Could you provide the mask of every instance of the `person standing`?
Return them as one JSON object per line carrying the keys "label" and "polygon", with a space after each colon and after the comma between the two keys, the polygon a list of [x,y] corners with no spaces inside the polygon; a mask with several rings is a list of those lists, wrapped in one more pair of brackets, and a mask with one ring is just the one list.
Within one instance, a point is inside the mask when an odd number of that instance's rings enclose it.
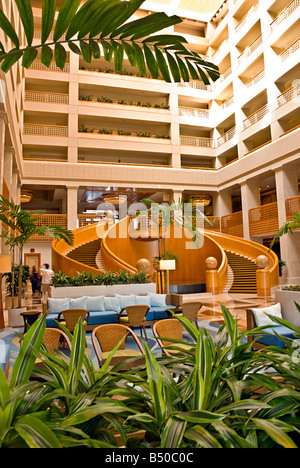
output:
{"label": "person standing", "polygon": [[49,298],[51,294],[51,290],[50,288],[52,284],[52,280],[54,275],[54,271],[53,270],[49,268],[49,264],[45,263],[41,269],[40,267],[40,272],[42,275],[42,299],[47,299],[48,296]]}
{"label": "person standing", "polygon": [[37,271],[35,266],[33,266],[32,269],[31,276],[30,274],[30,279],[32,287],[32,291],[33,299],[36,295],[37,292],[39,297],[41,293],[41,278]]}

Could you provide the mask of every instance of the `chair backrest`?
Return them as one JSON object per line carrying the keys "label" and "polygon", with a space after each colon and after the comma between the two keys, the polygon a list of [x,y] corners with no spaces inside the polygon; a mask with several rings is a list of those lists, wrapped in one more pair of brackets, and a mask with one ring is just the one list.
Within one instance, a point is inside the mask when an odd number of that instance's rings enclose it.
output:
{"label": "chair backrest", "polygon": [[53,354],[55,349],[59,348],[60,339],[63,338],[67,344],[67,345],[70,351],[71,349],[71,343],[68,337],[62,330],[54,328],[46,328],[45,331],[43,342],[49,352],[49,353]]}
{"label": "chair backrest", "polygon": [[125,338],[127,334],[131,335],[135,341],[140,351],[144,356],[145,352],[136,334],[128,327],[124,325],[120,324],[104,324],[97,327],[93,329],[92,334],[92,343],[95,350],[97,356],[100,361],[101,358],[99,352],[99,345],[103,353],[112,351],[114,347],[118,345],[122,338],[123,340],[118,349],[123,351],[125,348]]}
{"label": "chair backrest", "polygon": [[203,304],[200,302],[186,302],[181,304],[182,313],[184,317],[185,317],[191,321],[193,321],[197,320],[197,315],[199,311]]}
{"label": "chair backrest", "polygon": [[66,327],[71,331],[75,331],[74,330],[79,319],[80,318],[84,321],[88,322],[90,314],[88,310],[86,309],[66,309],[59,313],[58,318],[58,320],[60,320],[62,315],[63,316],[66,323]]}
{"label": "chair backrest", "polygon": [[149,306],[147,305],[132,305],[123,308],[123,311],[126,311],[128,316],[128,325],[131,326],[139,326],[143,323],[144,319],[147,314],[149,310]]}
{"label": "chair backrest", "polygon": [[154,323],[153,328],[153,333],[158,339],[160,346],[171,346],[172,344],[171,342],[162,340],[159,338],[166,338],[179,340],[183,340],[183,326],[178,320],[174,319],[165,319]]}

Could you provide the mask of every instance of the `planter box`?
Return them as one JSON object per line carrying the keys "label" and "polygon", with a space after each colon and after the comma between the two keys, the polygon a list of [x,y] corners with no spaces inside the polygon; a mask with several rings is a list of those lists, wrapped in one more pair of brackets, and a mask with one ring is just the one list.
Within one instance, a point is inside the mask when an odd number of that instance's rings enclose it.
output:
{"label": "planter box", "polygon": [[156,293],[156,283],[145,283],[141,284],[119,284],[108,286],[102,285],[80,286],[71,286],[51,287],[51,298],[76,298],[84,296],[112,296],[116,293],[117,294],[125,295],[132,294],[140,294],[142,295],[148,292],[152,293]]}
{"label": "planter box", "polygon": [[285,319],[295,326],[300,327],[300,314],[295,306],[295,302],[300,304],[300,291],[285,291],[287,290],[275,290],[275,303],[280,302],[282,311],[282,315],[284,319]]}

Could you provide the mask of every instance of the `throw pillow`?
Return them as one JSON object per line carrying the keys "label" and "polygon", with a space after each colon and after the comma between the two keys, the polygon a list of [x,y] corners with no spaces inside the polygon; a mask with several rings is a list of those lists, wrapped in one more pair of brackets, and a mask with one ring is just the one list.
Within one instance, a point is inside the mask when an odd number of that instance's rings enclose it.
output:
{"label": "throw pillow", "polygon": [[136,304],[135,300],[136,296],[132,294],[126,295],[124,295],[114,294],[115,297],[119,299],[120,308],[122,309],[127,306],[135,305]]}
{"label": "throw pillow", "polygon": [[84,295],[83,297],[75,298],[71,298],[70,301],[69,308],[72,309],[87,309],[86,298]]}
{"label": "throw pillow", "polygon": [[147,295],[142,296],[141,294],[141,296],[137,295],[136,298],[136,302],[137,306],[138,304],[142,305],[146,305],[150,306],[151,304],[150,296],[145,296]]}
{"label": "throw pillow", "polygon": [[271,306],[264,308],[256,308],[252,309],[257,327],[264,326],[275,325],[279,325],[275,322],[271,319],[270,315],[272,315],[277,317],[282,318],[281,307],[281,305],[282,304],[278,303],[273,306]]}
{"label": "throw pillow", "polygon": [[68,298],[60,298],[62,299],[54,298],[48,298],[48,313],[58,313],[64,310],[69,309],[69,305],[70,299]]}
{"label": "throw pillow", "polygon": [[120,307],[119,298],[117,297],[104,297],[104,306],[106,311],[111,311],[120,312],[121,308]]}
{"label": "throw pillow", "polygon": [[153,307],[165,307],[166,305],[166,294],[148,293],[147,291],[147,295],[150,296],[150,305]]}
{"label": "throw pillow", "polygon": [[103,311],[105,310],[104,301],[104,296],[87,296],[86,299],[87,308],[90,312],[93,311]]}

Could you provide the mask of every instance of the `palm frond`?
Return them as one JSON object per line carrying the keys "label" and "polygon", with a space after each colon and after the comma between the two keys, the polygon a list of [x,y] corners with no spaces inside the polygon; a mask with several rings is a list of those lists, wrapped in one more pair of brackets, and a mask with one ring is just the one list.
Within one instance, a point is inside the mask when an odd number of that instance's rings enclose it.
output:
{"label": "palm frond", "polygon": [[[63,69],[66,61],[67,53],[66,45],[74,53],[82,55],[85,61],[90,63],[93,58],[100,58],[102,52],[105,60],[110,62],[113,58],[116,71],[121,71],[123,63],[123,58],[127,56],[131,65],[138,67],[140,73],[144,74],[148,70],[153,78],[161,77],[168,82],[189,81],[190,78],[203,81],[206,85],[211,81],[216,81],[220,76],[218,67],[212,63],[205,60],[199,54],[188,49],[185,38],[175,34],[163,34],[164,30],[182,22],[181,18],[175,15],[169,16],[162,12],[153,13],[139,19],[131,20],[134,13],[141,7],[145,0],[89,0],[81,6],[81,0],[63,0],[58,12],[56,23],[54,23],[56,10],[56,0],[43,0],[42,7],[42,19],[41,44],[33,44],[34,27],[34,18],[30,0],[15,0],[24,30],[26,41],[25,47],[20,47],[21,41],[12,24],[2,11],[0,14],[0,27],[11,40],[14,47],[6,51],[2,45],[0,54],[1,70],[5,73],[9,71],[14,64],[22,58],[22,66],[29,68],[40,51],[42,63],[48,68],[53,57],[59,68]],[[54,29],[53,40],[48,38]]]}

